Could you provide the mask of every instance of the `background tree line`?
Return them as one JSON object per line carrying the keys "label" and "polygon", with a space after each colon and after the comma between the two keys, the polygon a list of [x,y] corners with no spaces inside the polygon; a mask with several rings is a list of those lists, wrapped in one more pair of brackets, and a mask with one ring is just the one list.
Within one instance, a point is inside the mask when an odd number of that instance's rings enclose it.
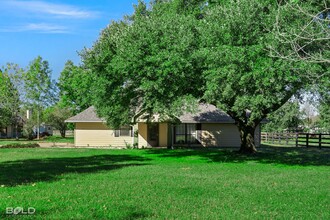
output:
{"label": "background tree line", "polygon": [[[58,81],[54,81],[51,76],[52,72],[47,61],[38,56],[30,63],[28,67],[24,69],[15,64],[9,63],[0,69],[0,128],[4,128],[11,125],[19,133],[19,124],[22,119],[24,120],[24,127],[23,132],[26,137],[31,139],[35,137],[39,138],[39,134],[38,129],[41,123],[46,123],[52,126],[59,131],[64,138],[65,130],[74,128],[69,123],[69,125],[64,122],[67,118],[91,105],[84,94],[89,93],[84,89],[89,87],[90,82],[87,82],[88,78],[85,77],[85,72],[79,67],[74,66],[72,62],[68,61]],[[27,120],[27,109],[33,114]]]}

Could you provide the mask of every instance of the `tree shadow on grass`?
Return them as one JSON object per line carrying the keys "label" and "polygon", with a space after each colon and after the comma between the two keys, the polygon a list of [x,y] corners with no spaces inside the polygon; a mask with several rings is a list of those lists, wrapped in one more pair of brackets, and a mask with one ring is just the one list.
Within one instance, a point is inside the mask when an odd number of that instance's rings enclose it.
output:
{"label": "tree shadow on grass", "polygon": [[128,207],[122,212],[124,213],[122,217],[118,218],[119,219],[127,220],[130,219],[144,219],[152,217],[152,213],[146,212],[148,211],[143,210],[143,208],[139,207]]}
{"label": "tree shadow on grass", "polygon": [[151,159],[137,156],[125,155],[96,155],[98,156],[66,158],[54,158],[34,159],[11,161],[0,163],[0,185],[9,186],[14,186],[42,181],[54,181],[60,179],[62,174],[73,173],[93,173],[101,171],[106,171],[120,169],[126,167],[147,165],[146,161]]}
{"label": "tree shadow on grass", "polygon": [[297,165],[304,166],[330,166],[330,149],[307,148],[285,147],[271,147],[266,146],[259,148],[257,153],[248,155],[238,153],[237,149],[212,149],[208,148],[198,149],[171,150],[163,149],[150,149],[148,152],[151,154],[157,155],[160,157],[173,157],[180,158],[184,157],[197,156],[205,159],[209,162],[228,163],[242,163],[254,161],[255,162],[269,164]]}

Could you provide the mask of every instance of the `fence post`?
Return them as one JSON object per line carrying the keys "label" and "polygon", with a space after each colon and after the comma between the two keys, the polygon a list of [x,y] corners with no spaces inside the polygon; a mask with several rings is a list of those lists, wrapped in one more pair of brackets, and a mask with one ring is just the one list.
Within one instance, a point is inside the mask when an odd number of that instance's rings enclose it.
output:
{"label": "fence post", "polygon": [[306,147],[309,147],[309,133],[306,133]]}
{"label": "fence post", "polygon": [[289,133],[287,131],[286,136],[286,145],[288,145],[289,140],[288,139]]}
{"label": "fence post", "polygon": [[281,137],[282,133],[277,133],[278,140],[278,144],[281,145],[281,141],[282,137],[282,135]]}
{"label": "fence post", "polygon": [[319,137],[319,148],[322,148],[322,134],[320,132]]}

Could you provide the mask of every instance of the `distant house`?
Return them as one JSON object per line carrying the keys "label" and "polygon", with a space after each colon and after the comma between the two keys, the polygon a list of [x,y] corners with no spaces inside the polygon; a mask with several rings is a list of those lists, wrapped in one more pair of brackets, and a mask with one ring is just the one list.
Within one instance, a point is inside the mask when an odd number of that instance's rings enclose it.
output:
{"label": "distant house", "polygon": [[[40,123],[39,129],[39,133],[42,134],[53,135],[53,130],[52,126],[44,123],[42,123],[41,125]],[[37,126],[33,128],[33,131],[36,135],[38,131]]]}
{"label": "distant house", "polygon": [[[53,129],[51,125],[45,123],[41,123],[39,126],[39,134],[44,135],[53,135]],[[26,119],[29,120],[32,118],[32,110],[27,110],[26,113]],[[38,128],[38,126],[34,126],[33,129],[33,134],[34,132],[35,136],[37,136]]]}
{"label": "distant house", "polygon": [[[152,120],[147,121],[143,115],[138,117],[137,122],[134,126],[127,126],[117,130],[107,127],[104,120],[98,117],[93,106],[80,113],[66,120],[66,122],[75,123],[75,129],[74,133],[75,141],[75,146],[79,147],[90,146],[110,146],[123,147],[134,144],[134,132],[137,128],[138,137],[137,142],[138,148],[147,147],[161,147],[184,146],[209,147],[240,147],[240,136],[237,127],[234,123],[234,120],[224,112],[211,105],[201,104],[196,114],[187,113],[177,118],[178,123],[174,123],[170,121],[159,121],[159,117],[155,116]],[[261,138],[260,125],[255,130],[255,143],[259,147]]]}
{"label": "distant house", "polygon": [[[21,116],[16,116],[17,118],[16,117],[17,127],[13,122],[12,124],[5,127],[4,128],[0,128],[0,138],[11,138],[22,137],[22,132],[25,121]],[[14,118],[13,121],[15,120]]]}
{"label": "distant house", "polygon": [[[10,125],[6,127],[0,129],[0,138],[15,138],[16,136],[16,127],[12,125]],[[22,132],[21,131],[17,131],[17,137],[21,137],[22,136]]]}
{"label": "distant house", "polygon": [[[23,128],[27,121],[31,119],[32,111],[30,110],[28,110],[26,116],[20,116],[18,114],[16,119],[17,125],[14,123],[15,119],[14,117],[12,120],[12,124],[9,125],[0,129],[0,138],[10,138],[23,137]],[[41,123],[39,127],[39,132],[40,134],[44,134],[53,135],[53,129],[51,125],[43,123]],[[35,126],[32,128],[35,136],[37,136],[37,130],[38,132],[37,126]]]}

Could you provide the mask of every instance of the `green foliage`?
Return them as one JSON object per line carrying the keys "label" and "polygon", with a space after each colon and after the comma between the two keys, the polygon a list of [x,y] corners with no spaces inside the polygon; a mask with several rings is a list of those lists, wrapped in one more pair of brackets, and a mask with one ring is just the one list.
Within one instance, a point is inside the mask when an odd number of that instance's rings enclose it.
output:
{"label": "green foliage", "polygon": [[[57,101],[57,94],[55,82],[51,81],[51,70],[49,69],[49,65],[48,61],[41,59],[43,58],[39,56],[30,63],[28,68],[24,76],[24,83],[26,96],[27,106],[33,110],[33,114],[35,115],[36,119],[29,121],[29,125],[26,125],[25,133],[29,139],[31,136],[31,128],[32,124],[38,128],[41,122],[40,117],[41,119],[41,113],[44,109]],[[38,131],[37,135],[39,139]]]}
{"label": "green foliage", "polygon": [[286,103],[276,111],[270,114],[269,114],[267,118],[269,122],[264,125],[262,129],[265,131],[269,132],[282,131],[286,130],[291,131],[295,131],[297,130],[299,126],[303,125],[302,118],[302,114],[299,109],[299,102],[297,101],[290,101]]}
{"label": "green foliage", "polygon": [[39,56],[33,60],[30,64],[27,70],[24,78],[25,82],[25,87],[27,102],[32,105],[36,105],[39,107],[46,107],[52,103],[56,100],[53,82],[51,80],[51,70],[49,69],[49,65],[48,61],[41,59],[43,58]]}
{"label": "green foliage", "polygon": [[[253,127],[257,124],[270,113],[276,110],[286,102],[292,95],[296,94],[310,82],[306,75],[307,72],[319,72],[318,66],[308,65],[302,62],[294,62],[270,57],[266,48],[266,46],[276,41],[270,31],[275,21],[277,13],[277,4],[264,1],[241,1],[237,3],[232,2],[231,7],[225,4],[220,4],[209,11],[204,22],[209,25],[201,26],[204,47],[200,52],[201,59],[204,59],[208,69],[204,72],[206,79],[206,88],[204,96],[208,102],[214,103],[219,107],[224,110],[236,120]],[[251,110],[251,115],[246,114],[246,110]],[[290,20],[286,21],[289,25]]]}
{"label": "green foliage", "polygon": [[324,132],[330,133],[330,103],[322,102],[321,102],[318,110],[319,110],[320,119],[319,123],[320,129]]}
{"label": "green foliage", "polygon": [[13,83],[10,73],[12,71],[16,72],[18,70],[17,66],[9,64],[4,68],[3,72],[0,69],[0,128],[3,127],[13,124],[15,125],[17,122],[17,118],[15,114],[19,112],[20,104],[21,104],[20,97],[19,93],[16,86]]}
{"label": "green foliage", "polygon": [[[207,5],[202,1],[152,1],[152,8],[147,8],[141,1],[138,5],[132,19],[111,23],[107,28],[103,30],[98,40],[91,49],[81,52],[84,65],[95,77],[95,106],[99,115],[105,118],[112,128],[129,123],[136,112],[145,111],[151,113],[155,112],[171,116],[179,115],[184,111],[193,110],[188,108],[196,100],[213,104],[225,111],[234,119],[240,131],[242,144],[242,150],[247,149],[251,152],[255,151],[253,138],[255,129],[262,119],[279,108],[302,89],[306,89],[311,81],[315,79],[315,75],[322,73],[324,66],[316,64],[309,64],[300,60],[290,60],[272,56],[268,48],[273,47],[285,50],[280,41],[273,32],[280,11],[287,17],[281,21],[281,27],[288,32],[294,28],[294,24],[305,22],[295,14],[290,16],[290,11],[280,9],[287,6],[287,2],[278,3],[273,1],[258,1],[242,0],[214,1]],[[301,8],[309,7],[307,3],[300,3]]]}
{"label": "green foliage", "polygon": [[85,69],[79,66],[75,66],[72,61],[68,60],[66,63],[64,68],[60,75],[58,85],[60,92],[60,101],[59,105],[62,107],[69,108],[75,113],[81,112],[93,104],[91,102],[93,95],[92,86],[93,82],[92,75]]}
{"label": "green foliage", "polygon": [[319,125],[323,132],[329,132],[330,134],[330,67],[329,67],[322,78],[322,80],[319,85],[318,90],[320,97],[320,101],[318,110],[319,112],[320,118]]}
{"label": "green foliage", "polygon": [[71,109],[66,107],[62,107],[58,105],[54,105],[54,106],[47,108],[44,112],[44,118],[46,123],[50,124],[54,128],[60,131],[62,137],[65,137],[66,130],[68,129],[67,124],[66,122],[65,124],[65,120],[72,116],[73,114]]}
{"label": "green foliage", "polygon": [[183,106],[182,99],[191,99],[192,95],[200,94],[201,89],[193,87],[193,81],[200,78],[201,72],[192,65],[199,61],[192,57],[191,51],[197,44],[198,39],[193,32],[193,25],[194,17],[190,15],[180,16],[167,8],[170,3],[165,3],[156,9],[146,17],[135,20],[132,26],[123,21],[111,23],[101,34],[99,39],[91,50],[85,50],[82,54],[84,64],[95,76],[95,105],[99,114],[106,119],[109,124],[114,127],[129,123],[134,115],[139,111],[158,112],[170,114],[177,113]]}

